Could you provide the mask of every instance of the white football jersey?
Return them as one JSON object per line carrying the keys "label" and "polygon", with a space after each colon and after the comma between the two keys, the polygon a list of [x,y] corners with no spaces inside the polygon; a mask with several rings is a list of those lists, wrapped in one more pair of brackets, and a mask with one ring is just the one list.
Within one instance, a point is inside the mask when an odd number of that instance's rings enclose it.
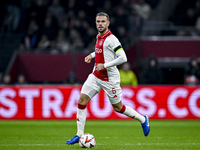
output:
{"label": "white football jersey", "polygon": [[[106,33],[100,36],[98,34],[95,48],[95,67],[96,65],[96,64],[101,63],[105,64],[112,61],[117,58],[116,51],[120,49],[122,49],[121,44],[117,38],[112,34],[110,30],[109,29]],[[116,80],[120,81],[120,77],[119,72],[116,66],[116,65],[109,67],[105,67],[107,68],[98,72],[94,66],[93,74],[98,78],[104,81]]]}

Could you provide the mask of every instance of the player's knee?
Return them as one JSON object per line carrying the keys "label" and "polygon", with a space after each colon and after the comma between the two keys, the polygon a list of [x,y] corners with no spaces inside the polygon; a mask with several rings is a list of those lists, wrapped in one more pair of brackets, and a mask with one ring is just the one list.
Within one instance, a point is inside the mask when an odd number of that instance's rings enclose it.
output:
{"label": "player's knee", "polygon": [[120,102],[116,104],[112,104],[113,108],[116,112],[121,113],[121,111],[123,107],[123,105],[121,101]]}
{"label": "player's knee", "polygon": [[119,113],[121,110],[121,108],[117,106],[113,106],[113,109],[117,112]]}
{"label": "player's knee", "polygon": [[81,97],[80,97],[78,101],[78,103],[82,105],[86,105],[87,103],[86,104],[86,99],[85,99]]}
{"label": "player's knee", "polygon": [[84,103],[84,99],[80,97],[78,101],[79,105],[80,104]]}
{"label": "player's knee", "polygon": [[86,94],[81,94],[80,99],[79,97],[78,103],[82,105],[86,105],[90,100],[89,96],[85,95]]}

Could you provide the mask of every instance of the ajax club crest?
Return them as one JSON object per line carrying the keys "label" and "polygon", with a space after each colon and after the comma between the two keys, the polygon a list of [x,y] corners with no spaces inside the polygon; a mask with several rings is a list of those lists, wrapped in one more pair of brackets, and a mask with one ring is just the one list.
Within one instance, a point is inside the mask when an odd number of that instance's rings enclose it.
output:
{"label": "ajax club crest", "polygon": [[103,40],[100,40],[99,45],[100,46],[102,46],[103,42]]}

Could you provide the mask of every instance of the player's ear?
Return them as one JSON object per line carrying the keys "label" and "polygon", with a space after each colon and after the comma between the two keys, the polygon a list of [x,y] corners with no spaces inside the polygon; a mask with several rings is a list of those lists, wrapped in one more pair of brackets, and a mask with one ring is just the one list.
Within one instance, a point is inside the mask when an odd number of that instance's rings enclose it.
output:
{"label": "player's ear", "polygon": [[108,21],[108,27],[110,25],[110,21]]}

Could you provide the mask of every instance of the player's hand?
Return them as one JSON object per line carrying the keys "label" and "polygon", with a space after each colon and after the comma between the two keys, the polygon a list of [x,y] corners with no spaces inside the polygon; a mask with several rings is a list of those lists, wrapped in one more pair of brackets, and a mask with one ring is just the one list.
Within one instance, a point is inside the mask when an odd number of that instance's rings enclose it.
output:
{"label": "player's hand", "polygon": [[86,63],[90,63],[92,59],[91,53],[90,55],[89,55],[85,57],[85,61]]}
{"label": "player's hand", "polygon": [[97,63],[96,69],[97,71],[101,71],[101,70],[105,69],[104,66],[104,64],[100,63],[98,65]]}

